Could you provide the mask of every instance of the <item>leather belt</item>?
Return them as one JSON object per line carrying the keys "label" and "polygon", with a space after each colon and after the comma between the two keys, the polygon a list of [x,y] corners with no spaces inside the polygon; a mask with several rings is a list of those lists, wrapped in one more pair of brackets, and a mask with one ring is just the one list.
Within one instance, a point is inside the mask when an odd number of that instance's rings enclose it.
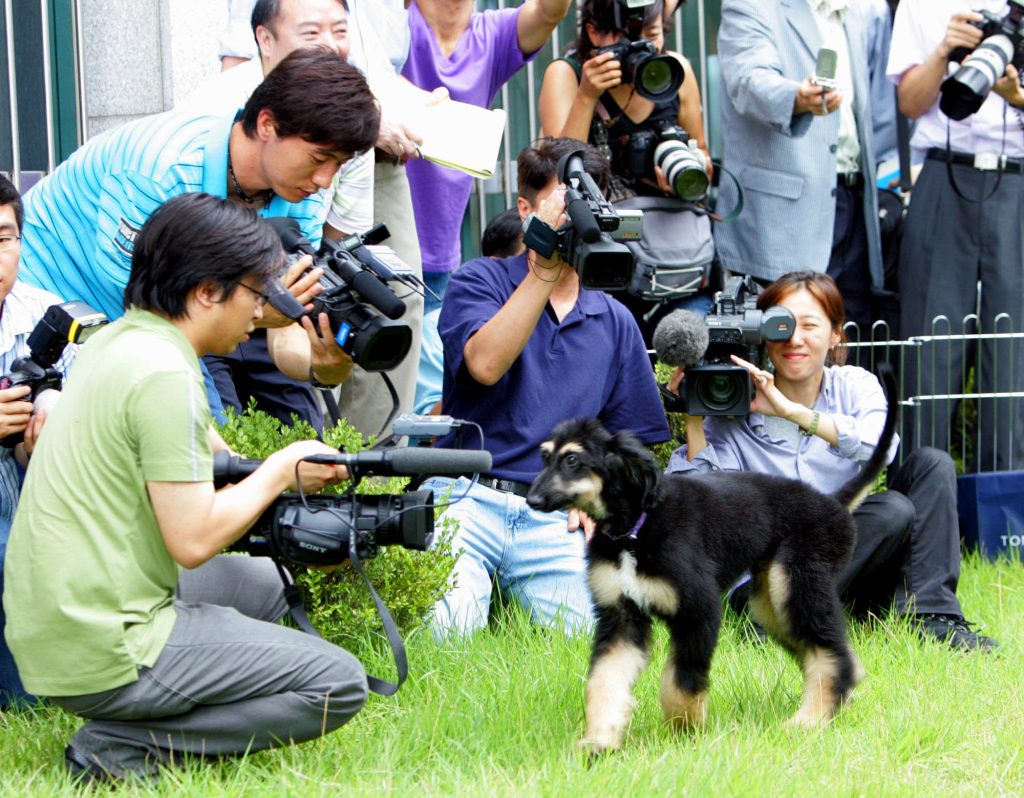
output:
{"label": "leather belt", "polygon": [[1000,171],[1013,174],[1024,174],[1024,159],[1004,156],[998,153],[981,153],[971,154],[952,151],[948,152],[944,149],[938,148],[930,148],[927,152],[927,159],[969,166],[981,171]]}
{"label": "leather belt", "polygon": [[487,477],[480,477],[477,484],[499,491],[509,493],[525,498],[530,490],[531,484],[525,482]]}
{"label": "leather belt", "polygon": [[837,173],[837,186],[842,187],[855,188],[864,184],[864,180],[863,175],[858,172],[852,172],[850,173]]}

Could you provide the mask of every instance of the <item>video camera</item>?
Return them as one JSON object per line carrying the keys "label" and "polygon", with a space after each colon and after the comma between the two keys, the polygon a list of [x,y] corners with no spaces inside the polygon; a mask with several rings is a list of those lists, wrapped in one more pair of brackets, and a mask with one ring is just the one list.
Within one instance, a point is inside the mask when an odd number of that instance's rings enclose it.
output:
{"label": "video camera", "polygon": [[963,47],[956,48],[949,55],[949,61],[961,63],[961,67],[941,84],[940,110],[951,119],[962,120],[978,111],[997,80],[1003,76],[1007,65],[1011,63],[1019,70],[1024,70],[1024,3],[1020,0],[1007,0],[1008,8],[1002,16],[986,10],[977,10],[985,19],[969,23],[982,31],[983,39],[973,51]]}
{"label": "video camera", "polygon": [[653,129],[639,130],[631,133],[621,156],[625,170],[635,178],[654,177],[656,165],[663,170],[667,181],[679,198],[694,202],[702,200],[708,191],[709,183],[706,160],[696,141],[681,126],[663,120],[652,124]]}
{"label": "video camera", "polygon": [[[30,334],[27,343],[30,352],[28,356],[17,358],[12,364],[10,373],[0,377],[0,390],[28,384],[32,391],[23,400],[33,402],[46,390],[61,390],[62,380],[60,373],[54,367],[69,343],[81,344],[102,326],[108,323],[106,315],[95,310],[85,302],[73,301],[50,306]],[[23,441],[23,432],[10,434],[0,441],[0,445],[10,448]]]}
{"label": "video camera", "polygon": [[[415,491],[402,494],[358,495],[351,493],[358,481],[367,476],[484,473],[492,468],[491,454],[483,450],[435,449],[413,447],[371,450],[353,454],[317,455],[307,458],[306,462],[345,465],[354,481],[347,494],[306,496],[291,493],[283,494],[264,512],[249,531],[233,547],[258,556],[266,556],[305,566],[335,566],[349,558],[352,547],[360,559],[373,558],[382,546],[397,545],[414,550],[426,550],[433,540],[434,526],[433,494],[429,491]],[[237,482],[253,473],[262,461],[246,459],[220,451],[214,456],[214,483],[218,487]]]}
{"label": "video camera", "polygon": [[657,0],[617,0],[614,8],[616,29],[626,31],[627,35],[614,44],[596,49],[594,55],[609,52],[613,53],[613,58],[621,63],[622,83],[632,83],[639,95],[655,103],[668,102],[676,95],[686,75],[679,61],[668,55],[660,54],[654,43],[642,37],[643,22],[647,9],[654,5]]}
{"label": "video camera", "polygon": [[[633,274],[634,257],[628,247],[613,240],[610,231],[618,231],[623,218],[605,198],[591,176],[584,169],[581,149],[563,155],[557,166],[558,181],[566,185],[565,200],[568,223],[555,230],[531,213],[523,223],[523,244],[547,259],[557,250],[576,271],[584,288],[607,291],[620,291],[628,288]],[[639,230],[634,210],[629,217],[630,226]]]}
{"label": "video camera", "polygon": [[[313,254],[315,265],[324,269],[319,281],[324,291],[313,300],[314,322],[321,312],[327,312],[331,329],[337,343],[363,369],[370,372],[386,371],[394,368],[402,362],[411,347],[412,331],[404,322],[395,321],[405,313],[405,304],[386,284],[385,277],[391,271],[365,247],[366,237],[354,235],[340,241],[324,240],[319,253],[315,252],[294,219],[278,217],[267,219],[279,235],[286,254]],[[295,321],[307,312],[296,302],[290,302],[279,292],[270,296],[271,303]],[[369,303],[387,318],[381,316],[362,303],[360,299]]]}
{"label": "video camera", "polygon": [[792,336],[796,323],[791,311],[781,306],[774,306],[762,311],[755,306],[759,287],[749,276],[734,276],[727,279],[723,290],[716,293],[713,308],[704,319],[708,340],[706,351],[698,364],[687,369],[680,390],[688,414],[698,416],[743,416],[749,413],[755,390],[749,371],[731,361],[730,356],[735,355],[757,365],[761,359],[761,348],[764,343],[786,341]]}

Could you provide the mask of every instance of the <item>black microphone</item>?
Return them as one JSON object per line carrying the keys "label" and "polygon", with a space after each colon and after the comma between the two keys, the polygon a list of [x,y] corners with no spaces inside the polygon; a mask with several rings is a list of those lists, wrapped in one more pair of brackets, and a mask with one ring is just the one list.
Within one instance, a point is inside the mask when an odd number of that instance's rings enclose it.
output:
{"label": "black microphone", "polygon": [[381,278],[387,281],[395,281],[399,278],[386,264],[364,245],[361,245],[351,250],[354,257],[362,264],[370,269]]}
{"label": "black microphone", "polygon": [[[384,475],[458,474],[485,473],[492,468],[492,454],[485,450],[472,450],[414,447],[376,450],[369,450],[353,454],[343,453],[314,455],[304,459],[309,462],[324,464],[344,465],[350,469]],[[262,461],[243,458],[223,450],[214,454],[214,481],[218,486],[239,481],[250,475],[261,465]]]}
{"label": "black microphone", "polygon": [[653,335],[652,343],[659,360],[671,366],[686,368],[699,363],[707,349],[709,341],[709,334],[703,318],[697,314],[686,310],[676,310],[664,317],[657,326]]}
{"label": "black microphone", "polygon": [[567,189],[565,194],[566,198],[566,212],[574,227],[585,243],[593,243],[600,240],[601,231],[586,199],[578,192],[572,189]]}

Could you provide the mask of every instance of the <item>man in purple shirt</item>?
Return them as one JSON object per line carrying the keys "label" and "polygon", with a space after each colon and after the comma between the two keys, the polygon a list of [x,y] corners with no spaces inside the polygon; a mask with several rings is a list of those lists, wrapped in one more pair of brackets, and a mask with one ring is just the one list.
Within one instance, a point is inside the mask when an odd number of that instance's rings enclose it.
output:
{"label": "man in purple shirt", "polygon": [[[506,259],[481,258],[464,264],[452,277],[438,324],[445,351],[442,411],[471,424],[463,429],[463,446],[476,444],[475,426],[493,457],[493,470],[473,484],[467,479],[432,478],[425,483],[441,501],[450,490],[446,515],[460,521],[454,548],[462,551],[456,566],[456,586],[435,608],[435,628],[440,635],[452,631],[467,633],[486,625],[494,578],[501,592],[521,602],[536,622],[570,629],[588,626],[592,614],[586,583],[583,534],[567,534],[566,512],[544,513],[529,508],[524,497],[541,467],[539,447],[557,423],[574,417],[597,417],[612,431],[631,429],[646,445],[669,439],[669,431],[640,331],[629,310],[608,295],[582,288],[576,273],[556,252],[551,261],[529,251]],[[523,219],[532,211],[555,227],[565,205],[555,174],[560,156],[585,147],[584,165],[599,184],[608,180],[608,164],[596,150],[573,139],[544,139],[519,154],[518,209]],[[437,441],[442,448],[458,445],[452,434]]]}
{"label": "man in purple shirt", "polygon": [[[527,0],[519,8],[473,12],[474,0],[416,0],[409,7],[410,49],[402,74],[416,87],[429,91],[445,86],[453,100],[489,108],[500,89],[546,42],[555,27],[568,11],[570,0]],[[460,228],[472,186],[472,178],[465,173],[440,167],[420,159],[411,159],[407,166],[425,280],[438,297],[442,296],[450,273],[461,263]],[[426,313],[432,309],[432,297],[427,296]]]}

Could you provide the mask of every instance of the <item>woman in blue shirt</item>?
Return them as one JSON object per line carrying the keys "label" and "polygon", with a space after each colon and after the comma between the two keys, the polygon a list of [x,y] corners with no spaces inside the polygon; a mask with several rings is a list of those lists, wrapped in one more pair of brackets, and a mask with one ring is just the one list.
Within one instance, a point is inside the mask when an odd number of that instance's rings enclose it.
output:
{"label": "woman in blue shirt", "polygon": [[[759,309],[780,305],[792,311],[797,323],[789,341],[766,343],[769,364],[766,369],[734,357],[735,362],[749,371],[757,391],[747,418],[687,416],[686,423],[687,444],[673,453],[668,471],[750,470],[798,479],[831,494],[860,468],[878,442],[886,414],[886,399],[877,378],[862,368],[846,365],[842,328],[845,314],[840,293],[833,279],[824,273],[807,271],[788,273],[758,294]],[[860,613],[894,606],[899,613],[915,615],[923,636],[940,640],[953,648],[989,650],[997,642],[972,630],[964,618],[956,594],[960,565],[955,466],[947,453],[926,446],[909,453],[903,464],[889,473],[889,490],[870,496],[853,512],[859,535],[851,562],[839,578],[840,597]],[[669,386],[676,391],[683,374],[678,369]],[[745,591],[736,591],[741,603]]]}

